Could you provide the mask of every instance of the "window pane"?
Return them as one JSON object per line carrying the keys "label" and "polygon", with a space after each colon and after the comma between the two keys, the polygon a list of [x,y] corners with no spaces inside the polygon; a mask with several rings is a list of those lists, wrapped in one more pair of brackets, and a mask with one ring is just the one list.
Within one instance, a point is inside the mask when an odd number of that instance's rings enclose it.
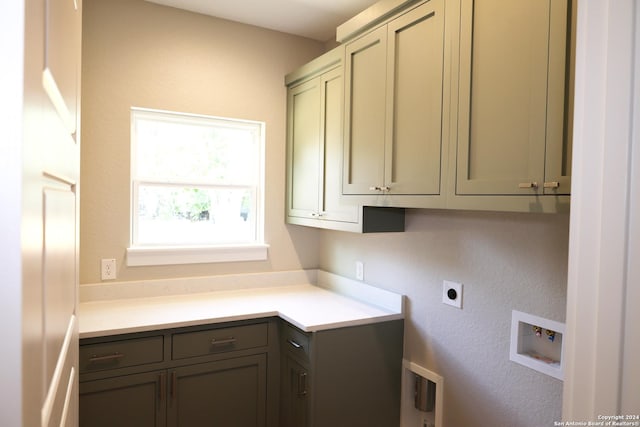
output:
{"label": "window pane", "polygon": [[263,242],[262,215],[263,164],[263,123],[251,121],[132,108],[132,186],[134,198],[132,202],[132,246],[157,245],[168,246],[219,245]]}
{"label": "window pane", "polygon": [[137,229],[137,245],[198,245],[227,243],[231,244],[255,242],[256,228],[256,201],[255,192],[251,189],[234,189],[189,188],[173,186],[142,185],[138,186],[138,206]]}
{"label": "window pane", "polygon": [[255,137],[260,130],[257,124],[240,122],[236,123],[212,119],[208,123],[195,119],[173,120],[162,115],[158,118],[147,118],[143,116],[136,119],[136,151],[137,167],[136,176],[145,179],[160,179],[166,182],[206,182],[210,184],[222,185],[229,184],[252,185],[257,182],[257,175],[259,171],[259,138]]}

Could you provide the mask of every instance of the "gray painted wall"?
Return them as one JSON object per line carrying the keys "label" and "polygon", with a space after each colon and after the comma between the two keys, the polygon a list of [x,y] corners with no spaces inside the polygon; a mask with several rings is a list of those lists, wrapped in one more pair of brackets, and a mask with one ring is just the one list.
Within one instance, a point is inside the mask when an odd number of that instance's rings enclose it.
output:
{"label": "gray painted wall", "polygon": [[[550,426],[561,419],[562,382],[509,361],[511,310],[515,309],[563,322],[565,318],[569,218],[567,214],[552,215],[534,214],[487,213],[429,210],[412,210],[407,213],[407,229],[406,233],[361,235],[328,231],[321,233],[320,268],[355,279],[355,260],[364,261],[366,283],[407,295],[407,315],[405,325],[405,358],[444,376],[444,427],[480,426],[529,427]],[[442,280],[464,283],[463,310],[442,304]]]}

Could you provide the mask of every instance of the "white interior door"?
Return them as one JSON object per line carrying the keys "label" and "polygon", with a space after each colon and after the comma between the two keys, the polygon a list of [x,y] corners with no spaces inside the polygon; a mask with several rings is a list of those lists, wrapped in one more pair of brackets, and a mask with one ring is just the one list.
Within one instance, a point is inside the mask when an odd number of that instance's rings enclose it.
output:
{"label": "white interior door", "polygon": [[76,426],[78,422],[78,333],[77,310],[78,268],[79,126],[79,102],[81,42],[81,0],[47,0],[36,2],[25,2],[25,47],[22,176],[21,258],[22,266],[22,426]]}

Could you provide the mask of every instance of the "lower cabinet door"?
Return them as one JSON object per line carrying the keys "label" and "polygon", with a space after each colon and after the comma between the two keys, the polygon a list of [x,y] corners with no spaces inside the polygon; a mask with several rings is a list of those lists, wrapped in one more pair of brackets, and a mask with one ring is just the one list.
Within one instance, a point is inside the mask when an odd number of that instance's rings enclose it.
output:
{"label": "lower cabinet door", "polygon": [[166,422],[166,398],[165,394],[166,376],[166,371],[159,371],[123,376],[80,383],[79,410],[79,427],[163,427]]}
{"label": "lower cabinet door", "polygon": [[283,352],[283,356],[281,376],[281,427],[305,427],[309,425],[309,411],[310,385],[309,370],[305,366],[289,355]]}
{"label": "lower cabinet door", "polygon": [[170,378],[169,395],[167,414],[169,426],[190,427],[218,426],[223,427],[264,427],[266,423],[266,354],[256,355],[182,367],[168,370],[168,374]]}

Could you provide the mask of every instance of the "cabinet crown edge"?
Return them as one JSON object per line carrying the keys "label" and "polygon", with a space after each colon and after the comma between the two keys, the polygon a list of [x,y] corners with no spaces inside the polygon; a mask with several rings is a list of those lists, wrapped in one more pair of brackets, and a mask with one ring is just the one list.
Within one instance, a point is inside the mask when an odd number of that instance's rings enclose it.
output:
{"label": "cabinet crown edge", "polygon": [[336,32],[336,41],[340,43],[346,42],[369,30],[403,10],[411,6],[426,1],[424,0],[381,0],[358,14],[344,23],[338,26]]}
{"label": "cabinet crown edge", "polygon": [[291,86],[314,77],[341,65],[344,59],[344,46],[340,45],[305,64],[285,76],[285,86]]}

